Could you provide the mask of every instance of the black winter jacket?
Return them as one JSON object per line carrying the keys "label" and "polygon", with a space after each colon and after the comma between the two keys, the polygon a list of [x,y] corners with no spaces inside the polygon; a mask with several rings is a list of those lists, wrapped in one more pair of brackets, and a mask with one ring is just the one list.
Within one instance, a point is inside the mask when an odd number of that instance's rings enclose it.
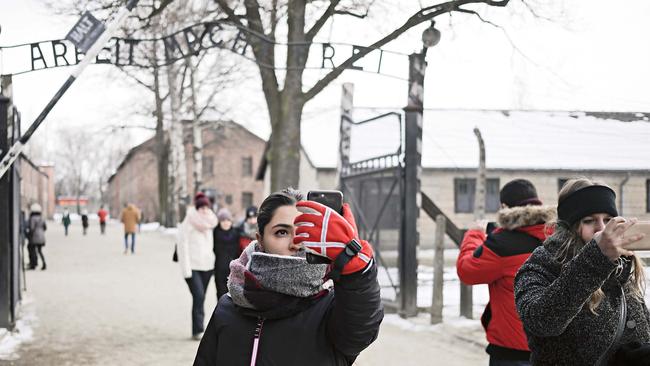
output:
{"label": "black winter jacket", "polygon": [[352,364],[360,352],[372,343],[377,337],[380,324],[383,318],[383,309],[380,298],[380,289],[376,279],[377,270],[374,264],[368,271],[344,276],[335,285],[335,290],[317,299],[313,300],[305,307],[298,306],[287,314],[275,317],[262,314],[236,306],[228,295],[224,295],[220,300],[212,316],[199,346],[194,365],[200,366],[229,365],[227,366],[250,365],[256,328],[261,327],[256,366],[288,366],[292,365],[331,366],[347,366]]}
{"label": "black winter jacket", "polygon": [[[532,354],[531,360],[534,365],[594,365],[603,353],[608,352],[606,359],[608,364],[612,364],[612,356],[621,345],[633,341],[646,342],[650,341],[650,315],[644,302],[637,299],[630,294],[630,283],[631,263],[627,263],[618,275],[615,270],[617,266],[602,254],[595,241],[591,241],[578,252],[575,257],[563,266],[554,257],[560,243],[553,242],[552,237],[546,241],[544,246],[536,249],[528,260],[521,268],[515,278],[515,302],[526,333]],[[619,323],[621,298],[621,282],[625,289],[625,297],[627,304],[627,315],[622,339],[610,349]],[[597,314],[593,314],[588,307],[590,296],[598,287],[604,291],[605,297],[596,309]]]}

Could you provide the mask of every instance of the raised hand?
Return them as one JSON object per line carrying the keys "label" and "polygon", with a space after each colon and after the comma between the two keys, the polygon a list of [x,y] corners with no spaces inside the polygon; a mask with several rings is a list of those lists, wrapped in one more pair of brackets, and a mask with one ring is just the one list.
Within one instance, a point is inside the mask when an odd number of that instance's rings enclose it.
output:
{"label": "raised hand", "polygon": [[[302,214],[295,219],[296,232],[294,238],[294,243],[303,245],[305,250],[313,254],[328,258],[333,262],[332,267],[333,277],[337,277],[338,272],[345,275],[362,270],[367,267],[373,257],[373,250],[367,242],[359,239],[357,229],[351,212],[347,204],[343,206],[343,216],[328,207],[313,201],[299,201],[296,206]],[[341,269],[336,267],[342,263]],[[339,259],[341,255],[345,256]]]}
{"label": "raised hand", "polygon": [[621,256],[630,256],[635,254],[631,251],[624,248],[629,244],[637,241],[643,238],[644,234],[639,234],[627,237],[623,237],[626,230],[637,222],[636,217],[628,220],[619,216],[613,218],[607,223],[602,231],[595,233],[594,238],[602,253],[613,261],[617,259]]}

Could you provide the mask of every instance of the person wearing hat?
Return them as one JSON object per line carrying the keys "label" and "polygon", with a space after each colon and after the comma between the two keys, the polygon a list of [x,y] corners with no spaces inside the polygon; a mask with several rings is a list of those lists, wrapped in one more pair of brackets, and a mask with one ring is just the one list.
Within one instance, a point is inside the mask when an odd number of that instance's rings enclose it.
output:
{"label": "person wearing hat", "polygon": [[515,275],[520,267],[537,247],[541,245],[547,234],[546,223],[555,218],[555,211],[553,207],[543,206],[532,183],[524,179],[516,179],[505,184],[500,192],[501,209],[497,213],[497,228],[486,234],[486,224],[476,222],[466,233],[461,244],[460,251],[457,261],[457,273],[462,282],[469,285],[488,284],[490,299],[481,317],[481,321],[486,333],[488,344],[486,351],[490,356],[490,365],[529,365],[530,353],[523,327],[515,309],[513,283]]}
{"label": "person wearing hat", "polygon": [[226,208],[222,208],[217,212],[217,217],[219,222],[217,226],[214,230],[213,238],[214,242],[213,249],[216,259],[214,264],[215,282],[217,293],[217,300],[219,300],[224,294],[228,292],[227,286],[227,282],[230,271],[229,265],[231,261],[239,257],[241,253],[239,245],[239,230],[233,226],[233,220],[231,212]]}
{"label": "person wearing hat", "polygon": [[536,365],[649,365],[650,356],[650,316],[644,300],[645,281],[642,261],[625,247],[643,238],[643,234],[626,235],[626,231],[637,219],[628,219],[618,216],[615,192],[609,187],[584,178],[568,180],[559,193],[555,231],[531,256],[516,275],[514,286],[516,307],[523,323],[531,351],[531,362]]}
{"label": "person wearing hat", "polygon": [[243,251],[252,241],[256,239],[257,227],[257,214],[258,210],[256,206],[251,206],[246,209],[244,220],[241,223],[238,228],[239,234],[239,243],[240,251]]}
{"label": "person wearing hat", "polygon": [[[301,193],[289,188],[270,195],[260,204],[257,239],[245,248],[240,257],[230,263],[231,274],[228,283],[229,293],[220,299],[211,317],[194,359],[193,366],[235,365],[330,366],[352,365],[361,352],[377,339],[384,314],[372,245],[359,236],[352,212],[347,204],[343,205],[341,214],[315,201],[302,201]],[[305,258],[308,251],[332,264],[312,264]]]}
{"label": "person wearing hat", "polygon": [[28,234],[28,246],[29,262],[28,269],[32,270],[36,268],[38,264],[38,256],[40,256],[42,263],[42,270],[46,270],[46,262],[42,250],[45,243],[45,239],[46,223],[42,216],[42,207],[37,203],[33,203],[30,207],[30,215],[27,226]]}
{"label": "person wearing hat", "polygon": [[189,206],[184,219],[179,227],[177,245],[178,262],[193,299],[192,310],[192,339],[200,340],[204,330],[204,304],[207,287],[213,272],[214,258],[212,251],[212,238],[213,230],[217,223],[217,219],[210,207],[210,201],[204,194],[199,192],[194,199],[194,206]]}

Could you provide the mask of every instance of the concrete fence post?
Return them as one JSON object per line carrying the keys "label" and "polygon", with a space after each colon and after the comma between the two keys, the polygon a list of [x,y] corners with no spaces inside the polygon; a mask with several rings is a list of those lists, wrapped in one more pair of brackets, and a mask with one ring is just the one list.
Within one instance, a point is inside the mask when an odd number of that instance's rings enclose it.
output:
{"label": "concrete fence post", "polygon": [[434,270],[433,283],[432,304],[430,310],[431,315],[430,322],[432,324],[436,324],[441,323],[443,319],[442,315],[444,300],[443,302],[444,272],[444,237],[446,230],[446,218],[442,215],[438,215],[436,218],[436,229],[434,245]]}

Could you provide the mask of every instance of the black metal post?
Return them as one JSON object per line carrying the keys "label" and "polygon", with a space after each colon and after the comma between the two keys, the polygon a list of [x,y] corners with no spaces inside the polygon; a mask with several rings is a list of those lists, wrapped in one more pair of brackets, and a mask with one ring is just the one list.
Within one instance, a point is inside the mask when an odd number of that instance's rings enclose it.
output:
{"label": "black metal post", "polygon": [[402,223],[402,229],[400,235],[399,260],[400,270],[400,316],[405,317],[417,315],[417,248],[419,244],[419,234],[417,226],[421,202],[420,193],[420,185],[422,141],[423,92],[426,63],[424,52],[411,54],[409,58],[409,80],[408,103],[404,109],[405,113],[405,153],[403,210]]}
{"label": "black metal post", "polygon": [[[13,174],[6,174],[0,178],[0,328],[13,328],[15,320],[13,317],[12,290],[11,284],[13,280],[12,267],[12,249],[13,245],[12,236],[12,226],[13,221],[12,212],[12,203],[13,193],[11,189]],[[9,135],[9,125],[8,112],[10,104],[10,99],[0,94],[0,157],[4,156],[8,151],[10,146]]]}

